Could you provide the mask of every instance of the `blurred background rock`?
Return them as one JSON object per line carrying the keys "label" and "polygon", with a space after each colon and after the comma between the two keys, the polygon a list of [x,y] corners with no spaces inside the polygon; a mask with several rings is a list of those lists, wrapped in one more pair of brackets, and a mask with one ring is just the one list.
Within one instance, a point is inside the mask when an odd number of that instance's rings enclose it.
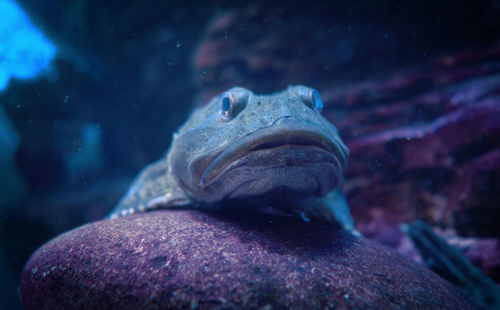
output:
{"label": "blurred background rock", "polygon": [[[39,77],[26,80],[13,78],[0,93],[0,205],[0,273],[5,275],[1,284],[0,308],[20,307],[15,287],[22,267],[31,253],[44,242],[61,232],[106,215],[123,193],[131,179],[143,166],[161,156],[169,145],[172,132],[184,121],[191,109],[227,88],[237,85],[247,87],[258,93],[267,93],[283,89],[289,84],[304,84],[317,88],[325,101],[325,114],[338,128],[352,153],[344,187],[360,232],[418,260],[410,243],[397,227],[400,223],[418,218],[425,219],[498,282],[500,278],[499,212],[500,172],[500,1],[421,1],[417,3],[394,1],[350,1],[326,5],[313,1],[276,2],[194,1],[40,1],[18,0],[33,25],[56,47],[54,58]],[[12,48],[4,33],[0,33],[0,53]],[[0,66],[8,59],[0,55]]]}

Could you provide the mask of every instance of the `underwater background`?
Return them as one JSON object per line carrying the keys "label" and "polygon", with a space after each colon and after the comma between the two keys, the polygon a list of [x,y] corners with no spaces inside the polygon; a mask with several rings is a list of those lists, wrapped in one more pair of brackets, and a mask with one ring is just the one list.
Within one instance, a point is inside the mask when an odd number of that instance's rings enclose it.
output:
{"label": "underwater background", "polygon": [[172,132],[181,125],[192,110],[230,87],[243,86],[261,95],[281,90],[290,84],[305,84],[321,92],[325,106],[324,114],[336,127],[351,153],[343,187],[358,229],[366,237],[380,242],[421,263],[423,259],[399,225],[418,219],[424,220],[498,284],[500,280],[500,117],[500,1],[357,1],[324,3],[312,1],[272,2],[264,1],[60,1],[0,0],[0,275],[0,309],[22,308],[18,291],[20,273],[30,254],[48,240],[67,230],[102,218],[110,212],[140,169],[163,155],[170,143]]}

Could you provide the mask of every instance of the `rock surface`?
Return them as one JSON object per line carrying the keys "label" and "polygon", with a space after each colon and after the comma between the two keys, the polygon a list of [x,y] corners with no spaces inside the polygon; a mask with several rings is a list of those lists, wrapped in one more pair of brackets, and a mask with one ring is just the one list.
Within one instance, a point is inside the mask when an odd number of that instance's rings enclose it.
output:
{"label": "rock surface", "polygon": [[[448,204],[447,212],[452,214],[458,231],[466,235],[489,236],[500,236],[500,228],[497,221],[500,217],[500,197],[497,196],[500,191],[500,147],[483,155],[476,159],[472,160],[466,164],[458,180],[452,190]],[[497,103],[498,108],[496,112],[497,117],[497,121],[500,121],[500,104]]]}
{"label": "rock surface", "polygon": [[300,221],[291,217],[257,214],[204,213],[196,211],[157,211],[122,218],[91,223],[64,234],[47,243],[32,255],[22,275],[21,294],[26,309],[113,308],[129,309],[152,308],[300,308],[342,309],[361,308],[394,309],[398,308],[439,309],[474,309],[475,305],[466,299],[452,286],[428,270],[385,247],[365,239],[358,239],[334,227]]}

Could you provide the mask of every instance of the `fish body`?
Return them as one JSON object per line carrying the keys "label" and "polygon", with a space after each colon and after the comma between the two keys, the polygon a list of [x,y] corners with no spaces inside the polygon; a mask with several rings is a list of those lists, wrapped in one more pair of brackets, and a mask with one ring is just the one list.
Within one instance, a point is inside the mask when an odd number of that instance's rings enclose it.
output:
{"label": "fish body", "polygon": [[339,223],[349,230],[354,231],[353,221],[343,195],[337,188],[341,183],[349,152],[341,139],[335,126],[322,116],[323,102],[317,90],[304,86],[298,85],[270,95],[257,95],[245,88],[235,87],[212,99],[207,105],[194,111],[182,126],[174,133],[171,145],[164,157],[144,168],[111,214],[111,218],[159,208],[250,208],[257,209],[267,205],[296,215],[307,221],[312,220],[330,223]]}

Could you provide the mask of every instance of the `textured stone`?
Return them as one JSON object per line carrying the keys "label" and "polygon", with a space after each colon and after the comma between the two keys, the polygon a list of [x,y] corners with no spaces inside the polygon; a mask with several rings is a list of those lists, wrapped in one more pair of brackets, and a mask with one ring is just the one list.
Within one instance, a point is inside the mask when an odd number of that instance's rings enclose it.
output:
{"label": "textured stone", "polygon": [[[489,236],[500,236],[500,229],[498,222],[500,215],[500,181],[500,149],[496,149],[485,154],[476,159],[471,161],[465,165],[463,171],[451,191],[450,197],[447,207],[447,214],[451,214],[456,224],[457,230],[464,235]],[[496,104],[499,106],[497,113],[497,121],[500,122],[500,104]]]}
{"label": "textured stone", "polygon": [[[488,101],[465,108],[441,117],[425,126],[388,130],[346,142],[352,154],[347,177],[353,178],[348,188],[349,195],[354,215],[359,214],[359,218],[363,220],[370,216],[366,206],[383,207],[386,218],[393,218],[397,221],[409,221],[416,218],[424,218],[433,223],[450,223],[452,219],[446,216],[447,200],[457,179],[463,169],[461,162],[467,161],[481,153],[484,148],[495,147],[491,137],[500,137],[500,105],[492,101]],[[483,199],[495,200],[495,194],[490,190]],[[489,235],[494,235],[495,228],[490,226]],[[453,208],[461,208],[456,201]],[[496,177],[492,173],[491,180]],[[482,142],[482,147],[478,146]]]}
{"label": "textured stone", "polygon": [[361,308],[395,309],[404,308],[433,309],[475,309],[474,304],[464,298],[454,287],[423,267],[381,245],[365,239],[358,239],[334,227],[300,221],[295,218],[262,214],[203,213],[196,211],[158,211],[92,223],[63,234],[47,243],[32,255],[23,272],[20,291],[26,309],[91,308],[225,308],[333,308],[338,309]]}

